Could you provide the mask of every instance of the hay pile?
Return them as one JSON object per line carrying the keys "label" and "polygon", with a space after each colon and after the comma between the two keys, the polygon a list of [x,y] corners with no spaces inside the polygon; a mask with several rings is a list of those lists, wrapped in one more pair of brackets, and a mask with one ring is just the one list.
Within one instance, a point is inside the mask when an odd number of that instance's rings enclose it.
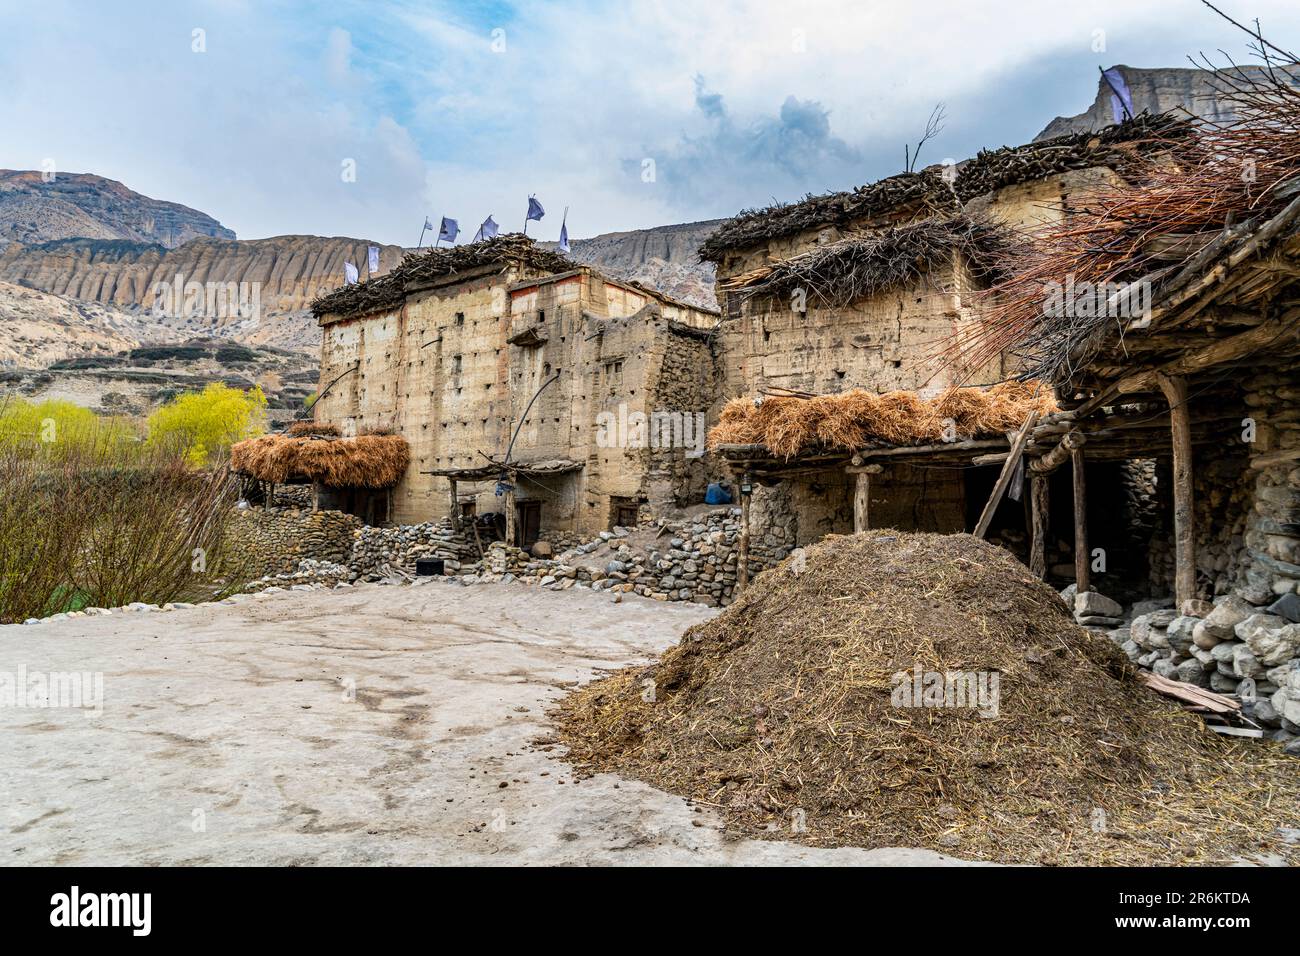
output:
{"label": "hay pile", "polygon": [[337,425],[330,423],[317,422],[312,420],[293,421],[286,430],[287,435],[298,437],[304,436],[337,437],[341,436],[341,431]]}
{"label": "hay pile", "polygon": [[1057,410],[1054,397],[1035,382],[1007,381],[985,390],[974,388],[952,389],[928,401],[909,391],[895,391],[880,395],[858,389],[843,393],[806,398],[766,395],[758,405],[752,399],[733,399],[724,406],[717,424],[709,433],[710,448],[723,444],[763,444],[776,456],[788,459],[804,450],[817,447],[852,451],[871,445],[920,445],[943,441],[948,421],[947,437],[970,438],[1000,435],[1009,429],[1019,428],[1033,409],[1043,415]]}
{"label": "hay pile", "polygon": [[[723,614],[691,630],[653,666],[627,669],[572,693],[554,712],[569,761],[583,772],[615,771],[719,809],[740,830],[828,846],[919,846],[987,860],[1060,864],[1222,862],[1265,850],[1296,858],[1300,847],[1284,845],[1275,827],[1300,823],[1300,775],[1274,745],[1229,741],[1204,730],[1199,719],[1139,684],[1125,656],[1108,641],[1076,626],[1057,595],[1006,552],[973,537],[875,532],[829,538],[764,574]],[[987,719],[970,709],[896,707],[893,675],[921,670],[998,672],[997,717]]]}
{"label": "hay pile", "polygon": [[237,443],[231,447],[231,466],[233,470],[266,482],[281,483],[290,478],[305,478],[332,487],[388,488],[396,484],[405,471],[409,461],[409,446],[405,439],[395,435],[365,434],[352,438],[328,438],[311,435],[300,436],[272,434]]}

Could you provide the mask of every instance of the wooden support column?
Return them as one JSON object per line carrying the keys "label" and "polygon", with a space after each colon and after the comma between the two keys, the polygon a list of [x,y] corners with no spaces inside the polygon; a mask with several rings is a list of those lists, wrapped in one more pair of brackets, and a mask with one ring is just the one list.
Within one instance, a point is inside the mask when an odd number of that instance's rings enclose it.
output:
{"label": "wooden support column", "polygon": [[1181,612],[1185,603],[1196,599],[1196,565],[1193,490],[1191,426],[1186,381],[1183,377],[1158,374],[1157,381],[1170,407],[1173,458],[1174,528],[1176,566],[1175,587],[1176,602]]}
{"label": "wooden support column", "polygon": [[983,538],[987,532],[999,503],[1002,499],[1011,480],[1018,462],[1022,457],[1031,432],[1038,418],[1038,411],[1031,411],[1012,444],[1010,451],[998,479],[973,532],[975,537]]}
{"label": "wooden support column", "polygon": [[860,533],[869,529],[869,507],[870,479],[871,475],[880,474],[884,468],[878,464],[860,466],[853,466],[846,469],[847,473],[855,477],[853,509],[854,533]]}
{"label": "wooden support column", "polygon": [[1049,478],[1047,474],[1031,473],[1031,523],[1032,527],[1030,551],[1030,571],[1040,579],[1046,578],[1047,570],[1046,550],[1049,525]]}
{"label": "wooden support column", "polygon": [[750,540],[750,504],[752,496],[751,476],[746,472],[742,477],[740,489],[741,505],[741,525],[738,550],[737,567],[737,578],[735,594],[739,595],[748,585],[748,567]]}
{"label": "wooden support column", "polygon": [[268,489],[264,502],[264,510],[267,510],[271,508],[275,490],[275,482],[269,482]]}
{"label": "wooden support column", "polygon": [[1075,543],[1075,578],[1077,592],[1090,591],[1090,558],[1088,546],[1087,527],[1086,489],[1084,453],[1082,447],[1076,447],[1071,453],[1073,476],[1074,531]]}
{"label": "wooden support column", "polygon": [[320,487],[320,483],[316,481],[312,481],[312,511],[316,512],[320,510],[319,503]]}
{"label": "wooden support column", "polygon": [[512,473],[508,479],[508,488],[504,496],[504,505],[506,513],[506,520],[505,543],[511,547],[517,546],[516,540],[517,528],[515,493],[515,477]]}
{"label": "wooden support column", "polygon": [[453,530],[458,533],[462,530],[459,510],[457,489],[458,487],[456,478],[449,478],[449,491],[450,519]]}

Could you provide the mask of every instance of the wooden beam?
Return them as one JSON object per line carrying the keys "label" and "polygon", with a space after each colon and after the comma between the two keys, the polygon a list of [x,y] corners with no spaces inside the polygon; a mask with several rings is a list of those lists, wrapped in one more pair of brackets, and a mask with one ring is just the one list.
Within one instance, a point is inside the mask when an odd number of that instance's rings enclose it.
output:
{"label": "wooden beam", "polygon": [[987,502],[974,531],[974,536],[981,538],[985,536],[994,514],[1012,478],[1017,463],[1022,456],[1030,435],[1038,417],[1038,411],[1031,411],[1015,440],[988,502]]}
{"label": "wooden beam", "polygon": [[1191,425],[1186,381],[1182,377],[1162,375],[1157,379],[1170,407],[1173,459],[1174,517],[1175,556],[1176,560],[1175,591],[1177,605],[1181,610],[1185,603],[1196,599],[1196,574]]}
{"label": "wooden beam", "polygon": [[1073,490],[1075,553],[1075,579],[1077,591],[1082,592],[1090,590],[1090,558],[1088,546],[1085,466],[1083,447],[1076,447],[1071,452],[1073,476]]}
{"label": "wooden beam", "polygon": [[456,478],[449,478],[449,491],[450,519],[453,530],[459,533],[462,529],[459,511],[458,494],[458,484]]}
{"label": "wooden beam", "polygon": [[1046,546],[1049,523],[1049,477],[1044,474],[1031,474],[1031,537],[1029,566],[1032,573],[1041,580],[1046,577],[1047,568],[1046,553]]}
{"label": "wooden beam", "polygon": [[1046,474],[1054,471],[1070,458],[1073,452],[1084,444],[1086,440],[1085,436],[1076,430],[1067,433],[1057,445],[1052,448],[1043,456],[1030,464],[1031,471]]}
{"label": "wooden beam", "polygon": [[748,568],[750,541],[750,504],[752,496],[752,486],[749,473],[745,473],[742,477],[740,492],[741,502],[741,525],[738,549],[736,595],[740,593],[748,586]]}

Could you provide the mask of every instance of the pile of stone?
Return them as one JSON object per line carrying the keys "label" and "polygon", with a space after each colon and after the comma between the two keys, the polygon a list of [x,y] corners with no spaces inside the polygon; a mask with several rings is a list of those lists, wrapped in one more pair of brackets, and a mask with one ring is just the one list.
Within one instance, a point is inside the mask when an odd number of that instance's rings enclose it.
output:
{"label": "pile of stone", "polygon": [[385,527],[365,526],[356,529],[349,564],[356,580],[376,581],[389,577],[399,569],[409,573],[414,571],[416,560],[420,558],[444,559],[446,573],[457,573],[468,562],[478,560],[477,547],[463,532],[456,532],[446,518],[435,522]]}
{"label": "pile of stone", "polygon": [[243,590],[250,592],[261,591],[274,587],[285,589],[308,589],[314,586],[333,587],[341,583],[349,583],[357,579],[357,574],[348,566],[326,560],[302,559],[294,570],[276,574],[268,574],[249,582]]}
{"label": "pile of stone", "polygon": [[1263,609],[1235,594],[1223,595],[1212,604],[1191,601],[1183,610],[1197,613],[1180,613],[1169,598],[1136,603],[1125,617],[1122,606],[1097,592],[1074,593],[1071,586],[1061,596],[1073,607],[1077,623],[1105,632],[1134,663],[1162,677],[1241,697],[1243,715],[1274,731],[1274,738],[1287,743],[1300,738],[1300,596],[1290,592]]}
{"label": "pile of stone", "polygon": [[728,507],[702,514],[686,522],[657,519],[652,526],[660,532],[647,544],[633,545],[633,531],[619,526],[550,559],[496,542],[488,549],[486,561],[461,576],[465,584],[516,580],[560,591],[576,586],[617,593],[632,593],[658,601],[689,601],[709,606],[730,605],[735,589],[739,536],[739,508]]}

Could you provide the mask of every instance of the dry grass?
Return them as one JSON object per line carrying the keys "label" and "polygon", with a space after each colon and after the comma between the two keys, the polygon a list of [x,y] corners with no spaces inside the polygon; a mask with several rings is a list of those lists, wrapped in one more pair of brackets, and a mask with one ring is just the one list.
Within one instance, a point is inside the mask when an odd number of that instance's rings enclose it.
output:
{"label": "dry grass", "polygon": [[338,426],[330,423],[323,423],[307,420],[309,421],[296,421],[290,424],[286,432],[290,436],[299,437],[304,436],[339,437],[341,432]]}
{"label": "dry grass", "polygon": [[304,477],[331,487],[387,488],[395,484],[402,476],[409,462],[409,445],[400,435],[368,434],[350,438],[330,439],[310,436],[268,435],[238,443],[231,448],[231,465],[233,470],[267,482],[280,483],[291,477]]}
{"label": "dry grass", "polygon": [[[921,846],[972,858],[1015,863],[1072,864],[1224,863],[1267,851],[1296,862],[1300,847],[1286,844],[1277,828],[1300,824],[1300,774],[1276,744],[1223,739],[1205,729],[1199,719],[1141,685],[1127,659],[1107,640],[1076,626],[1057,595],[1007,552],[971,537],[881,532],[831,537],[806,549],[802,571],[793,559],[759,576],[737,602],[711,621],[693,628],[653,666],[627,669],[575,691],[554,712],[569,760],[583,772],[619,772],[720,810],[730,826],[748,834],[791,838],[822,846]],[[998,716],[988,719],[969,709],[900,707],[892,698],[895,673],[922,670],[998,672]],[[806,832],[791,832],[794,819],[806,824]]]}
{"label": "dry grass", "polygon": [[971,388],[954,389],[927,401],[911,391],[895,391],[880,396],[858,389],[841,394],[803,398],[767,395],[759,404],[750,399],[734,399],[724,406],[718,423],[709,433],[709,444],[763,444],[774,455],[788,459],[805,450],[816,447],[852,451],[874,444],[901,445],[929,444],[943,440],[949,420],[958,439],[999,435],[1008,429],[1020,427],[1031,410],[1044,414],[1057,410],[1054,398],[1034,382],[1005,382],[986,390]]}

